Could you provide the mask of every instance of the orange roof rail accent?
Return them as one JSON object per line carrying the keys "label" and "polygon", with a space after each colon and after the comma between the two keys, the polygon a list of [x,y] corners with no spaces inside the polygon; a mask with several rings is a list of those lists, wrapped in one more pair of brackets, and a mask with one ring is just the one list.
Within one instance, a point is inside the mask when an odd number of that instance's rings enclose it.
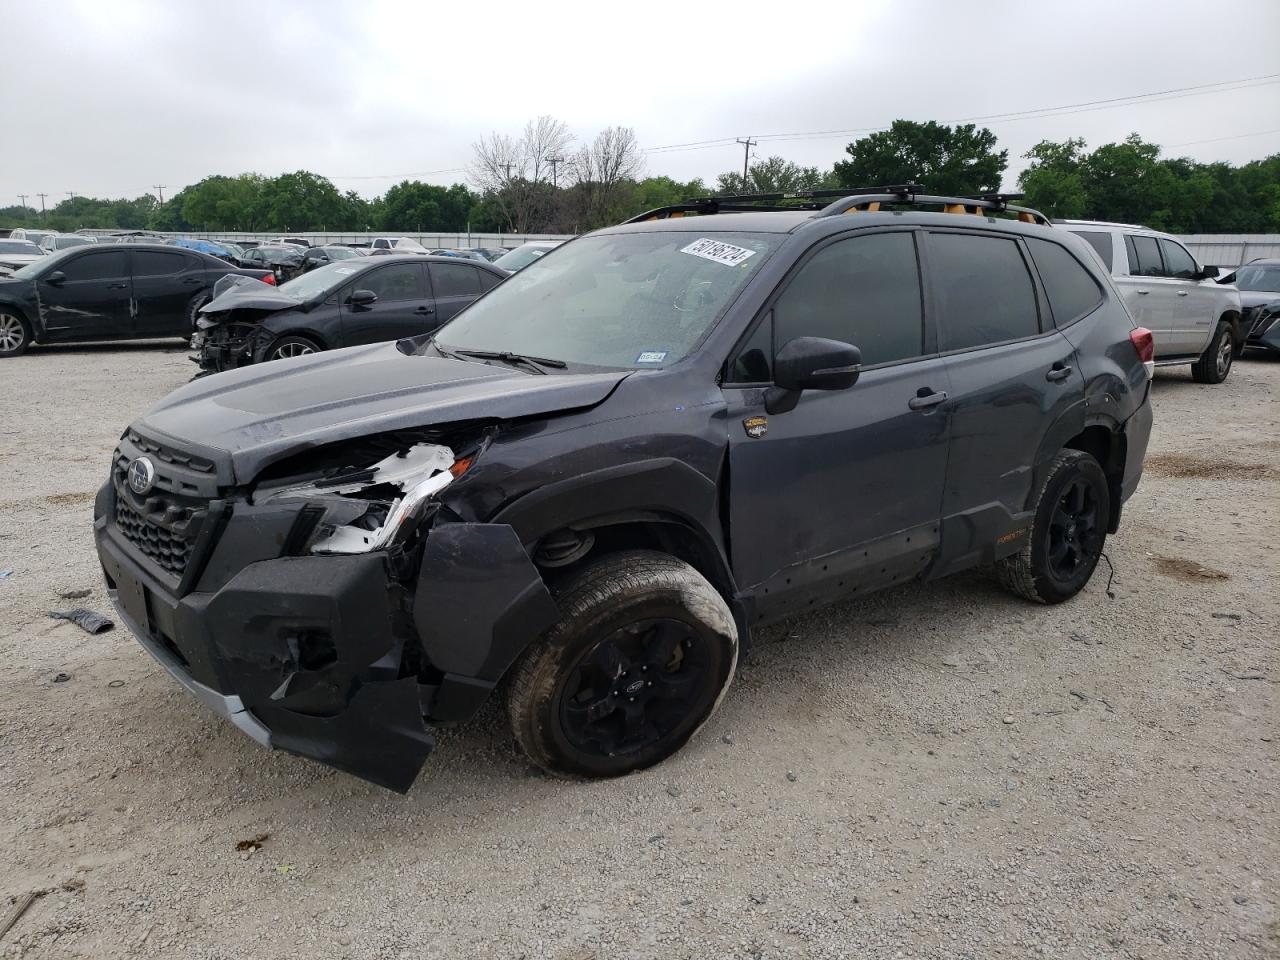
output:
{"label": "orange roof rail accent", "polygon": [[844,212],[847,214],[858,212],[875,212],[880,211],[881,207],[880,201],[871,201],[867,203],[854,206]]}
{"label": "orange roof rail accent", "polygon": [[948,203],[944,205],[944,212],[951,214],[963,214],[969,212],[967,206],[961,203]]}
{"label": "orange roof rail accent", "polygon": [[686,213],[683,211],[675,211],[670,214],[668,218],[671,219],[678,218],[682,218],[686,216]]}
{"label": "orange roof rail accent", "polygon": [[1026,212],[1019,212],[1017,218],[1019,222],[1030,223],[1034,224],[1039,222],[1034,214]]}

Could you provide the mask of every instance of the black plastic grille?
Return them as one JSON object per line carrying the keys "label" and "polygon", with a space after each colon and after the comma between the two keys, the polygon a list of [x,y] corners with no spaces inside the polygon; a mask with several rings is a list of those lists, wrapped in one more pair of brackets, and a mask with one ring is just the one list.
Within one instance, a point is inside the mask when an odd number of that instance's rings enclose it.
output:
{"label": "black plastic grille", "polygon": [[185,532],[167,528],[152,522],[136,510],[124,499],[118,496],[116,502],[116,525],[120,532],[144,554],[168,572],[180,578],[185,571],[192,554],[195,538],[189,527]]}

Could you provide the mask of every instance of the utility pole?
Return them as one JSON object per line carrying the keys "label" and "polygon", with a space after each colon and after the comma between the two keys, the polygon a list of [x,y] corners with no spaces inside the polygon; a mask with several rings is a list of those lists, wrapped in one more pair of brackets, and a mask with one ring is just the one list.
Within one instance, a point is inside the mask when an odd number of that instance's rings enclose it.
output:
{"label": "utility pole", "polygon": [[27,199],[28,195],[20,194],[16,196],[18,196],[24,209],[24,217],[25,215],[25,210],[27,207]]}
{"label": "utility pole", "polygon": [[511,163],[507,161],[504,165],[506,181],[509,183],[511,178]]}
{"label": "utility pole", "polygon": [[74,199],[75,195],[73,191],[68,191],[67,190],[66,195],[69,199]]}
{"label": "utility pole", "polygon": [[557,165],[564,162],[564,158],[560,156],[547,157],[547,162],[552,166],[553,188],[558,188]]}
{"label": "utility pole", "polygon": [[48,194],[42,193],[35,194],[40,197],[41,201],[41,219],[44,220],[46,214],[45,207],[45,199]]}
{"label": "utility pole", "polygon": [[749,137],[745,139],[736,139],[736,143],[744,145],[744,163],[742,181],[742,188],[745,194],[748,190],[748,181],[750,150],[755,145],[759,142]]}
{"label": "utility pole", "polygon": [[159,195],[159,204],[163,205],[164,201],[163,194],[163,189],[168,185],[153,185],[153,188],[157,190]]}

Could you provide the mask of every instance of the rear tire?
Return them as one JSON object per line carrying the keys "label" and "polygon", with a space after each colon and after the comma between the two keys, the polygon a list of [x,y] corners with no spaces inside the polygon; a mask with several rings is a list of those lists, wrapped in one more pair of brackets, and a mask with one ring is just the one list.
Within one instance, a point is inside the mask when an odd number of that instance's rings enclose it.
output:
{"label": "rear tire", "polygon": [[1192,366],[1192,377],[1197,382],[1207,384],[1220,384],[1227,378],[1234,360],[1236,353],[1230,326],[1224,322],[1219,322],[1214,335],[1204,353]]}
{"label": "rear tire", "polygon": [[1110,494],[1105,474],[1095,458],[1082,451],[1065,448],[1055,456],[1035,507],[1031,535],[1017,553],[997,561],[997,573],[1003,586],[1026,599],[1043,604],[1060,603],[1076,595],[1089,581],[1103,550],[1110,513]]}
{"label": "rear tire", "polygon": [[192,298],[188,306],[186,314],[188,333],[195,333],[197,329],[196,323],[199,316],[199,309],[209,302],[211,298],[208,294],[200,294]]}
{"label": "rear tire", "polygon": [[513,672],[506,703],[516,740],[534,763],[552,772],[587,777],[618,776],[659,763],[680,749],[714,713],[733,678],[738,650],[736,625],[726,603],[712,585],[691,566],[666,554],[648,551],[630,551],[601,557],[571,574],[555,591],[562,619],[530,647]]}
{"label": "rear tire", "polygon": [[6,358],[19,356],[25,353],[32,340],[32,335],[30,327],[25,318],[12,309],[13,308],[0,308],[0,358]]}
{"label": "rear tire", "polygon": [[308,355],[318,352],[322,349],[318,343],[308,337],[297,335],[289,335],[279,339],[272,344],[265,355],[265,359],[270,360],[286,359],[292,357]]}

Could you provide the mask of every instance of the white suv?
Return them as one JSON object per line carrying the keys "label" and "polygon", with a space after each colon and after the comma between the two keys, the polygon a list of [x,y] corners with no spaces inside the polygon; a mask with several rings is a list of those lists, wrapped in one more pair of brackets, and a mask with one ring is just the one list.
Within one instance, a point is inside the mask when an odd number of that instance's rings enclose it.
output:
{"label": "white suv", "polygon": [[1216,284],[1217,266],[1202,267],[1176,237],[1136,225],[1080,220],[1054,220],[1055,225],[1075,233],[1091,245],[1109,271],[1136,323],[1153,331],[1156,365],[1191,364],[1195,381],[1215,384],[1225,381],[1235,357],[1243,350],[1245,331],[1241,328],[1241,299],[1235,286]]}

